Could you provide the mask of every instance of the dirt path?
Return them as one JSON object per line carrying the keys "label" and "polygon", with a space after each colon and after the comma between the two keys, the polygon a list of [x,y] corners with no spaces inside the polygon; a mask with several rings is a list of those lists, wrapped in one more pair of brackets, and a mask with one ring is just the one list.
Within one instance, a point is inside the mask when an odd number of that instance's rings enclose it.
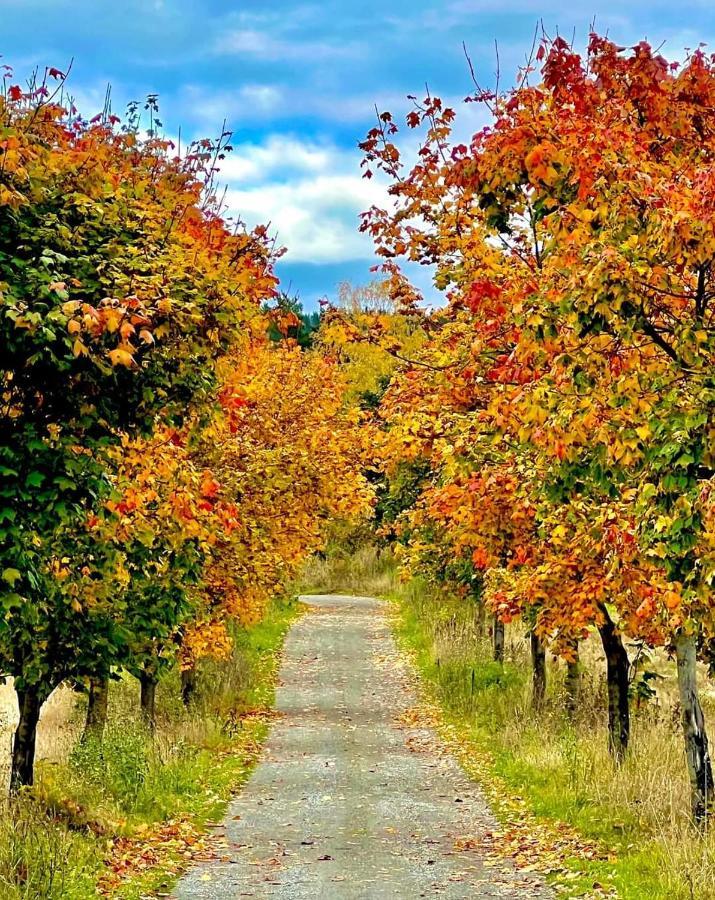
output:
{"label": "dirt path", "polygon": [[245,897],[275,897],[283,900],[369,898],[516,898],[533,900],[552,896],[534,876],[523,876],[503,863],[483,859],[476,850],[455,851],[456,839],[478,835],[495,824],[476,786],[469,781],[451,757],[436,752],[433,734],[409,725],[409,715],[403,715],[416,704],[396,659],[396,649],[379,603],[369,599],[329,596],[303,598],[315,608],[294,626],[287,640],[276,705],[280,714],[272,729],[264,757],[239,797],[231,805],[221,830],[227,849],[222,858],[202,864],[182,880],[174,896],[180,900],[222,900]]}

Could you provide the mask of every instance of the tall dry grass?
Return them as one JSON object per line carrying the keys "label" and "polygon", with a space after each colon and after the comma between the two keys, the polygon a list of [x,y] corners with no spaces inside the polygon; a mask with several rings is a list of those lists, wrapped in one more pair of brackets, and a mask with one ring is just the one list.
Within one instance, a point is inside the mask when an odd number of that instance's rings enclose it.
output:
{"label": "tall dry grass", "polygon": [[[634,898],[715,899],[715,833],[698,834],[691,823],[688,781],[677,700],[674,663],[661,654],[648,662],[659,674],[655,696],[649,701],[633,702],[631,748],[623,766],[616,766],[607,750],[606,686],[602,651],[595,635],[583,646],[579,706],[573,719],[566,712],[563,665],[553,658],[548,665],[548,702],[542,712],[535,712],[531,701],[528,645],[524,631],[517,624],[508,628],[505,666],[492,663],[490,639],[480,631],[479,620],[467,602],[434,597],[424,586],[412,586],[411,596],[401,595],[403,637],[421,652],[422,666],[444,708],[465,722],[474,739],[493,750],[496,770],[515,791],[529,796],[538,814],[573,824],[585,834],[616,848],[620,857],[615,880],[620,896]],[[715,710],[706,688],[706,715],[715,725]]]}
{"label": "tall dry grass", "polygon": [[394,593],[398,584],[397,565],[393,555],[388,550],[381,550],[370,544],[365,544],[354,548],[332,545],[323,556],[313,556],[304,568],[298,587],[302,592],[341,593],[369,596],[384,597]]}

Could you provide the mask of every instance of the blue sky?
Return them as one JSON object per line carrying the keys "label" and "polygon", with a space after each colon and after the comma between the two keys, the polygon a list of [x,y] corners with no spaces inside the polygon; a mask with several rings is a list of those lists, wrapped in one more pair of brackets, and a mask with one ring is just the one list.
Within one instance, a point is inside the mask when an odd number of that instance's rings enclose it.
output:
{"label": "blue sky", "polygon": [[[425,84],[455,105],[469,92],[471,84],[460,45],[466,41],[481,81],[493,80],[495,38],[498,42],[503,83],[513,75],[530,46],[536,22],[542,18],[547,31],[586,38],[590,20],[624,45],[646,38],[675,58],[704,40],[715,50],[715,23],[712,0],[594,0],[586,6],[547,0],[330,0],[323,2],[175,0],[0,0],[0,53],[21,81],[34,65],[63,67],[74,57],[71,87],[82,113],[90,116],[101,107],[107,83],[112,83],[115,112],[122,112],[127,101],[158,92],[166,132],[191,137],[216,134],[224,119],[234,132],[235,152],[223,169],[231,207],[250,223],[267,220],[289,252],[280,266],[281,277],[312,309],[320,296],[332,295],[339,280],[366,283],[373,260],[370,241],[357,233],[357,213],[383,198],[383,186],[361,179],[356,145],[374,121],[374,108],[407,111],[406,93],[422,94]],[[478,125],[474,106],[461,109],[461,130],[470,131]]]}

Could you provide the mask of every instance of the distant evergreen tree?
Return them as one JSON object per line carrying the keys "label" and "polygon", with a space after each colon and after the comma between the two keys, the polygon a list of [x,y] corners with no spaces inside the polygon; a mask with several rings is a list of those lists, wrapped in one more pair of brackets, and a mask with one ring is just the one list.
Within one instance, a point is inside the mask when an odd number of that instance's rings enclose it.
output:
{"label": "distant evergreen tree", "polygon": [[[304,312],[302,301],[282,291],[276,303],[265,309],[271,313],[272,317],[268,330],[268,338],[276,343],[289,339],[294,339],[301,348],[306,349],[313,346],[315,335],[321,325],[321,314],[317,312]],[[285,324],[291,313],[297,318],[295,324]]]}

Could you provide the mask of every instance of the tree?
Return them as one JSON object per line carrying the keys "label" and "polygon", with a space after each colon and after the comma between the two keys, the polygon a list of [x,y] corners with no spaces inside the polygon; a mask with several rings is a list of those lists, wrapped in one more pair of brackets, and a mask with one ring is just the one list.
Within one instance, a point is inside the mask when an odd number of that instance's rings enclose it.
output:
{"label": "tree", "polygon": [[360,521],[371,511],[374,493],[363,472],[369,454],[371,430],[354,404],[346,403],[347,384],[337,364],[316,351],[303,350],[293,341],[275,343],[257,338],[237,347],[221,364],[220,416],[198,436],[193,452],[196,463],[212,472],[216,479],[216,501],[224,510],[224,527],[214,530],[215,538],[204,577],[202,601],[196,621],[186,628],[182,650],[182,666],[189,672],[200,657],[225,653],[230,646],[231,627],[244,627],[260,619],[269,600],[297,575],[306,558],[324,546],[332,519]]}
{"label": "tree", "polygon": [[385,280],[355,287],[344,281],[339,287],[335,303],[326,308],[317,337],[317,346],[327,355],[334,355],[340,363],[349,387],[349,396],[359,398],[365,406],[376,405],[391,376],[398,366],[400,353],[411,353],[422,343],[424,336],[421,330],[421,318],[404,310],[390,296],[390,281]]}
{"label": "tree", "polygon": [[[704,820],[712,793],[712,774],[694,670],[699,635],[711,632],[711,555],[706,524],[713,473],[712,370],[715,334],[709,314],[715,238],[712,197],[713,60],[698,50],[682,65],[668,62],[643,42],[627,51],[594,34],[584,59],[561,38],[543,43],[513,89],[503,94],[478,89],[470,100],[487,105],[492,121],[466,144],[450,144],[453,111],[431,96],[407,115],[409,128],[426,128],[418,163],[404,173],[392,115],[384,113],[363,144],[369,174],[376,166],[390,177],[396,211],[370,210],[363,223],[394,272],[398,258],[437,265],[436,283],[451,292],[443,329],[472,328],[473,340],[430,362],[435,379],[462,379],[473,393],[473,427],[507,446],[535,472],[537,522],[554,522],[551,533],[584,510],[585,524],[574,537],[587,569],[573,572],[577,584],[591,567],[607,578],[608,593],[592,620],[609,640],[613,625],[672,647],[677,655],[695,820]],[[575,620],[571,594],[538,608],[540,628],[554,627],[555,610],[566,640],[568,619]],[[569,570],[547,528],[543,567]],[[541,80],[532,85],[533,63],[541,63]],[[588,537],[583,554],[578,539]]]}
{"label": "tree", "polygon": [[268,336],[270,340],[277,342],[288,340],[293,340],[301,347],[306,349],[312,346],[321,324],[321,316],[319,312],[306,313],[300,300],[285,293],[281,292],[275,302],[265,307],[264,311],[268,317]]}
{"label": "tree", "polygon": [[[215,363],[246,327],[261,301],[274,292],[271,253],[264,231],[233,231],[219,216],[212,194],[216,159],[227,151],[227,138],[199,143],[179,158],[170,142],[152,136],[142,139],[136,129],[117,130],[115,117],[86,121],[59,107],[45,82],[26,93],[13,84],[0,99],[3,132],[0,171],[0,330],[4,353],[2,361],[3,408],[0,430],[0,571],[4,614],[0,620],[0,669],[14,678],[22,715],[14,741],[12,788],[32,782],[36,724],[43,701],[63,679],[99,676],[124,653],[125,639],[109,611],[112,587],[120,571],[113,546],[94,543],[88,524],[112,495],[112,452],[127,435],[151,436],[160,422],[179,423],[188,407],[209,398],[215,386]],[[46,77],[64,80],[61,73],[51,69]]]}

